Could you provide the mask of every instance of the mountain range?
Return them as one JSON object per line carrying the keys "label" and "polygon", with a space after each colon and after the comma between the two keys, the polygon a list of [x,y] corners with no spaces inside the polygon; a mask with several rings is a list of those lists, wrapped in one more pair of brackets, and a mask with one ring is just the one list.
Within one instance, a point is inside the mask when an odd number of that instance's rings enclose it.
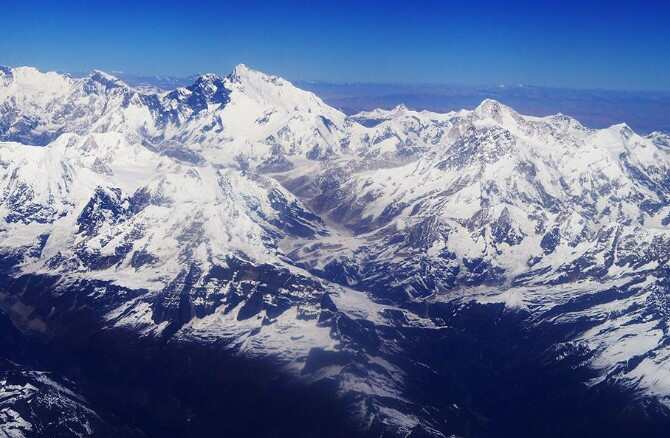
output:
{"label": "mountain range", "polygon": [[[603,436],[663,436],[670,419],[669,319],[670,301],[670,136],[660,131],[641,136],[624,123],[595,130],[566,115],[526,116],[495,100],[485,99],[475,109],[438,113],[399,106],[347,115],[285,80],[239,65],[227,76],[201,75],[187,86],[165,91],[133,86],[100,70],[80,78],[24,67],[0,69],[0,306],[34,349],[29,355],[9,346],[0,375],[0,418],[7,437],[88,435],[209,436],[214,432],[260,436],[556,436],[596,434]],[[57,424],[26,408],[26,398],[54,393],[76,421]]]}

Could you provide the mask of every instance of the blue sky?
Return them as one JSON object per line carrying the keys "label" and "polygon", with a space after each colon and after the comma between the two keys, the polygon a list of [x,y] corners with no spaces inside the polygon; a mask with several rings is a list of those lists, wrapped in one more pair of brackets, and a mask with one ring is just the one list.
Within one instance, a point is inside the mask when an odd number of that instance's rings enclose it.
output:
{"label": "blue sky", "polygon": [[525,84],[560,87],[647,90],[670,90],[670,2],[567,1],[481,2],[388,1],[384,2],[342,1],[321,2],[277,1],[256,2],[196,1],[23,1],[3,2],[0,18],[0,65],[33,65],[39,68],[81,72],[94,68],[138,74],[185,75],[204,72],[227,73],[238,62],[295,80],[316,80],[338,82],[379,82],[475,84]]}

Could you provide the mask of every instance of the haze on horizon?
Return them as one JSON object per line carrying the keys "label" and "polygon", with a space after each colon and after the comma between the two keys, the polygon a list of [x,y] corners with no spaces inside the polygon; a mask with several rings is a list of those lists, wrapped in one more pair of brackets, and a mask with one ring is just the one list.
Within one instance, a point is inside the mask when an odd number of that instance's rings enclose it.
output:
{"label": "haze on horizon", "polygon": [[547,5],[526,1],[510,3],[490,0],[468,5],[452,1],[398,2],[301,2],[297,1],[261,2],[199,2],[195,5],[180,1],[114,2],[97,3],[80,0],[38,2],[13,2],[3,5],[0,65],[30,65],[46,70],[81,72],[95,68],[132,74],[185,76],[198,72],[227,73],[240,62],[294,80],[330,82],[480,84],[525,84],[548,87],[626,90],[670,90],[670,31],[666,23],[670,10],[668,2],[610,3],[604,5],[594,1],[571,1]]}

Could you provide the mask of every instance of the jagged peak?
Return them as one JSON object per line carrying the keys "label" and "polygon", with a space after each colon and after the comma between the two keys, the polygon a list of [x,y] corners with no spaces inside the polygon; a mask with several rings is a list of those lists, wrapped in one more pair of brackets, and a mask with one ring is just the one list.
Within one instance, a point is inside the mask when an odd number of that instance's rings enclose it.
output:
{"label": "jagged peak", "polygon": [[232,73],[233,75],[238,76],[242,76],[249,73],[251,71],[252,71],[246,64],[242,63],[240,63],[233,68]]}
{"label": "jagged peak", "polygon": [[252,75],[262,74],[261,72],[254,70],[250,69],[246,64],[241,63],[236,65],[231,72],[228,77],[233,81],[240,82],[248,78]]}
{"label": "jagged peak", "polygon": [[120,80],[119,78],[106,72],[102,70],[97,69],[93,69],[89,75],[89,77],[93,77],[100,78],[107,80]]}
{"label": "jagged peak", "polygon": [[191,86],[187,87],[187,90],[197,96],[198,95],[203,96],[208,101],[219,103],[224,103],[228,101],[229,90],[227,90],[224,84],[224,79],[213,73],[207,73],[199,76]]}
{"label": "jagged peak", "polygon": [[656,145],[666,149],[670,149],[670,134],[660,131],[654,131],[647,135],[646,138],[652,141]]}
{"label": "jagged peak", "polygon": [[670,134],[666,132],[658,130],[650,132],[647,136],[650,137],[670,137]]}
{"label": "jagged peak", "polygon": [[251,85],[257,87],[257,86],[266,84],[278,86],[292,85],[290,82],[280,77],[249,68],[246,64],[238,64],[233,70],[228,77],[231,82],[244,85]]}
{"label": "jagged peak", "polygon": [[131,89],[131,87],[117,77],[101,70],[94,69],[86,76],[78,80],[76,88],[80,88],[85,94],[105,94],[118,91],[125,92]]}
{"label": "jagged peak", "polygon": [[631,130],[630,126],[625,122],[619,122],[621,123],[617,123],[610,126],[610,128],[614,129],[623,130]]}
{"label": "jagged peak", "polygon": [[225,87],[235,95],[240,94],[265,106],[270,106],[291,111],[303,111],[310,113],[314,111],[320,113],[325,112],[329,114],[328,118],[335,118],[341,121],[345,118],[344,114],[326,104],[315,94],[295,86],[289,81],[278,76],[267,74],[250,68],[244,64],[238,64],[225,79]]}
{"label": "jagged peak", "polygon": [[200,91],[207,94],[215,93],[217,89],[223,87],[223,79],[219,76],[213,73],[206,73],[198,76],[194,82],[191,86],[187,87],[190,91],[195,92]]}
{"label": "jagged peak", "polygon": [[117,77],[102,70],[94,69],[86,76],[85,81],[91,83],[89,82],[94,82],[102,85],[107,88],[114,88],[121,87],[128,88],[127,84]]}
{"label": "jagged peak", "polygon": [[627,139],[631,137],[635,134],[634,130],[626,123],[625,122],[621,122],[613,125],[608,128],[607,129],[615,132],[621,135],[625,138]]}
{"label": "jagged peak", "polygon": [[195,83],[202,82],[208,82],[221,81],[222,79],[220,76],[214,73],[206,73],[199,75],[196,79]]}

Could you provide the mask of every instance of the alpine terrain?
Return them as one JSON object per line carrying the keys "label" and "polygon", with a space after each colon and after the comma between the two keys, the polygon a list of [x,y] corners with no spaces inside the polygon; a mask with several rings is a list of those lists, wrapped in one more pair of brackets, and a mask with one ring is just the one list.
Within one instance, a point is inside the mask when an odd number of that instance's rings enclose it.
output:
{"label": "alpine terrain", "polygon": [[485,99],[476,109],[442,113],[414,111],[403,106],[348,116],[285,80],[239,65],[227,76],[201,75],[189,86],[166,91],[132,87],[101,70],[80,78],[26,67],[0,68],[0,344],[0,436],[343,436],[406,437],[665,436],[670,419],[670,136],[659,131],[642,137],[624,124],[594,130],[565,115],[526,117],[497,101]]}

